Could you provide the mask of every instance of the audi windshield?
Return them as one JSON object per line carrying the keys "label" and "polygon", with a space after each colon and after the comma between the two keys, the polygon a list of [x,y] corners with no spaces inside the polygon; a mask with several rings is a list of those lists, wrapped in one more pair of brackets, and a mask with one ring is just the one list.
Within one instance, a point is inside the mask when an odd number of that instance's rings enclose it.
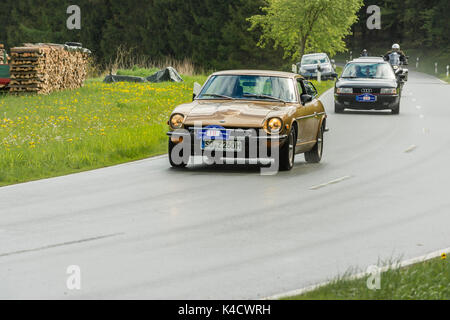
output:
{"label": "audi windshield", "polygon": [[342,74],[342,78],[361,78],[384,79],[390,79],[394,80],[395,76],[394,72],[391,66],[387,63],[349,63],[346,67]]}
{"label": "audi windshield", "polygon": [[218,75],[210,78],[197,98],[198,99],[224,99],[261,100],[287,102],[297,102],[294,84],[292,79],[288,78],[268,76],[244,75]]}

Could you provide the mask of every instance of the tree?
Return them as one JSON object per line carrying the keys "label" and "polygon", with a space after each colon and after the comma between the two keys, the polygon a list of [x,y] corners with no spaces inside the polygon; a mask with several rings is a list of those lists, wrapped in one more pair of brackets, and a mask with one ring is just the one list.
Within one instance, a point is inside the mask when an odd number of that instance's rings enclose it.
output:
{"label": "tree", "polygon": [[343,40],[347,35],[351,34],[351,27],[357,20],[356,14],[363,4],[363,0],[268,0],[268,6],[263,8],[265,15],[255,15],[248,19],[252,24],[250,30],[254,30],[259,26],[263,33],[258,44],[264,48],[268,42],[273,39],[275,48],[280,46],[284,49],[285,57],[299,58],[308,52],[317,51],[326,52],[333,56],[335,53],[345,51],[346,47]]}

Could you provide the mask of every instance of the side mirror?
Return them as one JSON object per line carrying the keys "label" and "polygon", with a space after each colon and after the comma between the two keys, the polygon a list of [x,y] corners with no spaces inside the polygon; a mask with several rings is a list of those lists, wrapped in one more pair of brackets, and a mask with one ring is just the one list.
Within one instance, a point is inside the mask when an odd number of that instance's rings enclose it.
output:
{"label": "side mirror", "polygon": [[197,95],[198,97],[198,95],[201,91],[202,86],[197,82],[194,83],[193,94],[193,98],[194,100]]}
{"label": "side mirror", "polygon": [[337,73],[333,73],[332,76],[333,78],[337,79],[338,78],[338,74]]}
{"label": "side mirror", "polygon": [[307,94],[302,94],[300,98],[301,98],[301,101],[303,105],[304,105],[309,102],[311,102],[313,98],[312,97],[311,95]]}

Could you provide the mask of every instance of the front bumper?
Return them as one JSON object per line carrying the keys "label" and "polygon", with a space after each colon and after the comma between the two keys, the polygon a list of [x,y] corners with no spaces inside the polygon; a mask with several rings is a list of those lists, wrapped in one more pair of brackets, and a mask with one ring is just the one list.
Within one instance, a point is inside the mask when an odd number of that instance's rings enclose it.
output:
{"label": "front bumper", "polygon": [[354,109],[365,110],[378,110],[391,109],[395,107],[399,103],[400,99],[400,95],[384,95],[378,94],[376,95],[377,99],[375,102],[360,102],[356,101],[356,96],[360,94],[335,94],[335,101],[336,105],[342,108]]}
{"label": "front bumper", "polygon": [[272,155],[271,149],[275,147],[277,148],[284,145],[288,138],[287,134],[273,135],[260,134],[260,132],[251,130],[251,134],[246,133],[250,130],[244,129],[240,129],[236,136],[232,134],[230,135],[229,140],[238,140],[242,141],[242,150],[234,152],[232,151],[217,151],[203,150],[201,147],[202,141],[193,130],[182,129],[182,130],[171,131],[167,132],[167,135],[174,144],[183,143],[186,145],[182,148],[189,148],[191,156],[199,156],[208,155],[217,156],[223,155],[223,157],[239,159],[243,158],[248,159],[264,158],[271,157]]}
{"label": "front bumper", "polygon": [[[317,72],[309,72],[305,71],[307,72],[300,72],[300,75],[307,79],[317,79]],[[331,72],[322,72],[321,75],[321,79],[324,80],[330,80],[334,79],[334,72],[330,71]]]}

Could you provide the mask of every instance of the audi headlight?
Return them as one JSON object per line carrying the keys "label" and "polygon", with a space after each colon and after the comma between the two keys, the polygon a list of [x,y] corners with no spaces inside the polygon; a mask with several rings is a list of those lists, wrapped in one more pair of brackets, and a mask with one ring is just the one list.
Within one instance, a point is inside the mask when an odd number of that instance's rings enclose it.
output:
{"label": "audi headlight", "polygon": [[397,94],[397,89],[395,88],[382,88],[380,92],[382,94],[390,94],[394,95]]}
{"label": "audi headlight", "polygon": [[353,93],[353,88],[337,88],[337,93],[340,94],[348,94]]}
{"label": "audi headlight", "polygon": [[271,134],[275,134],[280,132],[282,128],[282,120],[279,118],[271,118],[267,121],[266,126],[266,131]]}
{"label": "audi headlight", "polygon": [[184,119],[184,116],[181,114],[176,114],[172,115],[169,121],[170,127],[173,129],[178,129],[182,128]]}

